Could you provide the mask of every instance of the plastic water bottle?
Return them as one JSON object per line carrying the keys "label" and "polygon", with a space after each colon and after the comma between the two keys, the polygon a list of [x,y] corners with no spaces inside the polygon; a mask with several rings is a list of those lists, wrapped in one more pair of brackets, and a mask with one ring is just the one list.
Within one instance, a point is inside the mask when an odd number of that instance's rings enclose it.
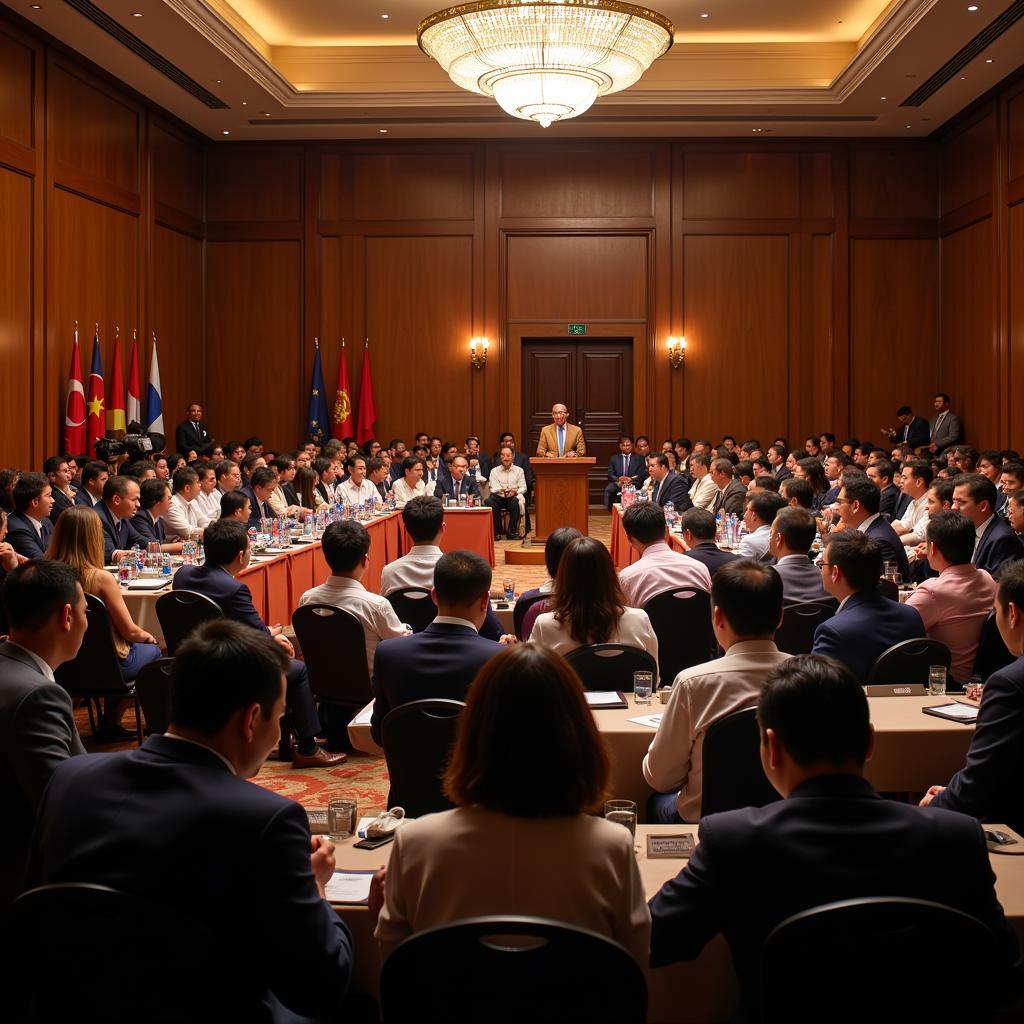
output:
{"label": "plastic water bottle", "polygon": [[271,541],[273,547],[280,547],[280,521],[276,518],[272,521],[271,530]]}
{"label": "plastic water bottle", "polygon": [[666,521],[670,530],[673,528],[676,520],[675,509],[674,503],[668,500],[663,507]]}
{"label": "plastic water bottle", "polygon": [[161,567],[161,574],[164,579],[170,579],[171,575],[171,559],[170,554],[165,552],[162,556]]}
{"label": "plastic water bottle", "polygon": [[724,538],[724,518],[723,514],[720,510],[716,515],[716,530],[715,537],[716,543],[721,543]]}
{"label": "plastic water bottle", "polygon": [[313,523],[310,516],[306,516],[302,522],[302,532],[303,538],[307,540],[312,539],[313,535]]}
{"label": "plastic water bottle", "polygon": [[248,528],[248,536],[250,548],[250,551],[253,551],[258,541],[259,534],[255,525]]}
{"label": "plastic water bottle", "polygon": [[138,545],[134,545],[131,551],[131,555],[130,570],[132,579],[138,579],[142,573],[144,566],[144,555],[141,549]]}

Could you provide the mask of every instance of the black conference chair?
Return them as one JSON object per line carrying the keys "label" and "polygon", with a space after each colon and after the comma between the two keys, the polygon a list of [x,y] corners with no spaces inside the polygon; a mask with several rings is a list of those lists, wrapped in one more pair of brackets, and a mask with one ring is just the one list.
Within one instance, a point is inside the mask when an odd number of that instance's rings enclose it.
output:
{"label": "black conference chair", "polygon": [[705,591],[691,587],[677,587],[655,595],[642,606],[649,618],[658,641],[658,658],[660,679],[663,685],[670,685],[681,670],[711,660],[715,655],[716,641],[712,626],[710,595]]}
{"label": "black conference chair", "polygon": [[526,639],[522,633],[525,617],[530,608],[538,602],[546,600],[550,595],[548,594],[537,594],[527,597],[521,597],[517,600],[513,610],[513,616],[514,632],[517,638],[521,641]]}
{"label": "black conference chair", "polygon": [[995,610],[989,612],[981,628],[972,674],[980,676],[983,681],[1002,668],[1010,664],[1015,660],[1003,641],[995,621]]}
{"label": "black conference chair", "polygon": [[135,709],[137,741],[141,744],[143,737],[141,716],[134,684],[123,680],[120,673],[120,664],[114,644],[112,629],[105,604],[98,596],[86,594],[88,625],[81,645],[74,659],[59,666],[54,673],[56,681],[75,699],[83,699],[87,706],[91,730],[96,734],[101,713],[101,701],[114,701],[131,700]]}
{"label": "black conference chair", "polygon": [[712,723],[705,734],[702,751],[703,775],[700,816],[749,806],[760,807],[779,800],[780,796],[765,776],[760,758],[760,734],[756,716],[756,706],[733,712]]}
{"label": "black conference chair", "polygon": [[443,795],[441,779],[449,761],[464,703],[446,699],[424,699],[400,705],[386,715],[381,727],[381,736],[390,782],[388,807],[401,806],[411,818],[449,809],[454,805]]}
{"label": "black conference chair", "polygon": [[582,928],[542,918],[493,916],[466,919],[423,931],[403,941],[385,961],[381,975],[381,1018],[384,1024],[413,1021],[429,1024],[457,1021],[487,1021],[491,1024],[559,1024],[582,1021],[615,1021],[619,1024],[641,1024],[646,1019],[647,987],[643,970],[622,946],[610,939]]}
{"label": "black conference chair", "polygon": [[929,666],[943,665],[948,671],[951,663],[950,650],[939,641],[923,638],[903,641],[891,646],[878,656],[869,673],[866,684],[928,684]]}
{"label": "black conference chair", "polygon": [[222,610],[213,600],[203,594],[186,590],[172,590],[160,596],[156,601],[155,609],[164,637],[168,655],[173,657],[178,646],[197,628],[204,623],[222,617]]}
{"label": "black conference chair", "polygon": [[170,676],[173,658],[165,657],[149,663],[140,671],[135,681],[136,693],[145,723],[145,731],[147,735],[164,733],[170,723],[171,700],[170,687]]}
{"label": "black conference chair", "polygon": [[633,671],[649,671],[655,674],[655,682],[658,682],[658,663],[647,650],[620,643],[607,643],[580,647],[568,653],[565,658],[582,680],[586,690],[633,692]]}
{"label": "black conference chair", "polygon": [[814,635],[819,624],[834,616],[838,603],[834,599],[824,600],[796,603],[785,606],[782,621],[775,635],[775,643],[780,650],[792,655],[811,653]]}
{"label": "black conference chair", "polygon": [[[766,1024],[818,1024],[825,1019],[846,1024],[868,1021],[890,1024],[908,1021],[980,1022],[988,1019],[1006,984],[998,966],[1005,962],[996,935],[979,920],[957,909],[921,899],[887,897],[851,899],[811,908],[781,921],[769,934],[762,948],[760,971],[760,1020]],[[973,969],[970,984],[935,984],[921,981],[935,976],[935,950],[970,950]]]}
{"label": "black conference chair", "polygon": [[409,625],[415,634],[421,632],[436,618],[437,608],[432,599],[430,589],[416,587],[406,587],[393,591],[386,596],[400,621]]}

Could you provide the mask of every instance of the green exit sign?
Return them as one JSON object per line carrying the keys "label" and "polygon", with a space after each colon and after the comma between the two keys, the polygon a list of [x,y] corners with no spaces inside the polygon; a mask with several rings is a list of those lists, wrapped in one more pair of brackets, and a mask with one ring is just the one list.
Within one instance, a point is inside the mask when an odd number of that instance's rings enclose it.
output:
{"label": "green exit sign", "polygon": [[587,324],[568,324],[568,335],[585,335],[587,332]]}

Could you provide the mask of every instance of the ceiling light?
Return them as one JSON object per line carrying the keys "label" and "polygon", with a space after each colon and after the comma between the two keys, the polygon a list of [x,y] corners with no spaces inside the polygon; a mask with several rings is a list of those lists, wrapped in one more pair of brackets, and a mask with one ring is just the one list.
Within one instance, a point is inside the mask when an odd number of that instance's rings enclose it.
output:
{"label": "ceiling light", "polygon": [[706,19],[710,17],[710,14],[706,12],[700,14],[701,19]]}
{"label": "ceiling light", "polygon": [[132,12],[131,16],[135,18],[139,18],[143,17],[143,13],[141,12]]}
{"label": "ceiling light", "polygon": [[585,112],[599,96],[620,91],[634,85],[651,64],[671,47],[674,35],[673,23],[659,13],[618,0],[504,0],[501,4],[473,2],[440,11],[421,21],[417,29],[418,46],[441,65],[455,84],[467,90],[494,98],[508,114],[547,127],[554,121],[577,117]]}
{"label": "ceiling light", "polygon": [[31,4],[30,7],[33,10],[39,10],[41,9],[41,5],[39,4]]}
{"label": "ceiling light", "polygon": [[909,124],[908,124],[904,126],[907,129],[911,129],[912,126]]}
{"label": "ceiling light", "polygon": [[386,13],[382,13],[381,16],[382,20],[388,20],[390,16]]}
{"label": "ceiling light", "polygon": [[989,59],[986,59],[985,63],[990,64],[994,63],[992,58],[987,58]]}
{"label": "ceiling light", "polygon": [[380,128],[382,129],[378,129],[379,133],[383,134],[387,134],[388,133],[388,129]]}
{"label": "ceiling light", "polygon": [[218,80],[215,80],[215,84],[222,84],[222,80]]}
{"label": "ceiling light", "polygon": [[227,130],[223,130],[222,134],[227,135],[229,135],[231,131]]}
{"label": "ceiling light", "polygon": [[271,115],[271,113],[269,112],[265,112],[264,115],[266,117],[270,117]]}
{"label": "ceiling light", "polygon": [[879,98],[883,101],[886,101],[887,99],[886,95]]}
{"label": "ceiling light", "polygon": [[978,5],[972,4],[967,7],[968,12],[975,12],[979,9]]}
{"label": "ceiling light", "polygon": [[241,101],[241,105],[245,106],[246,104],[247,106],[247,101]]}

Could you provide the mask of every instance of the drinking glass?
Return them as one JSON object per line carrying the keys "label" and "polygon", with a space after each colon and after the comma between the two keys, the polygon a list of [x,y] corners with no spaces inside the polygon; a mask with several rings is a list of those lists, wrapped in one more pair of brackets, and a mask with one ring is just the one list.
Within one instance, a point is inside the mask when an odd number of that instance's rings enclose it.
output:
{"label": "drinking glass", "polygon": [[651,705],[654,680],[654,673],[650,671],[635,671],[633,674],[633,681],[635,701],[636,705]]}
{"label": "drinking glass", "polygon": [[635,802],[627,800],[609,800],[604,803],[604,818],[622,825],[628,829],[631,835],[635,837],[637,818],[637,806]]}
{"label": "drinking glass", "polygon": [[514,580],[506,578],[503,582],[504,598],[506,602],[512,602],[515,597],[515,593]]}
{"label": "drinking glass", "polygon": [[328,804],[328,829],[330,838],[334,841],[346,840],[355,834],[357,818],[357,802],[352,799],[342,798],[330,800]]}
{"label": "drinking glass", "polygon": [[932,696],[945,695],[947,684],[947,669],[943,666],[929,666],[929,692]]}

